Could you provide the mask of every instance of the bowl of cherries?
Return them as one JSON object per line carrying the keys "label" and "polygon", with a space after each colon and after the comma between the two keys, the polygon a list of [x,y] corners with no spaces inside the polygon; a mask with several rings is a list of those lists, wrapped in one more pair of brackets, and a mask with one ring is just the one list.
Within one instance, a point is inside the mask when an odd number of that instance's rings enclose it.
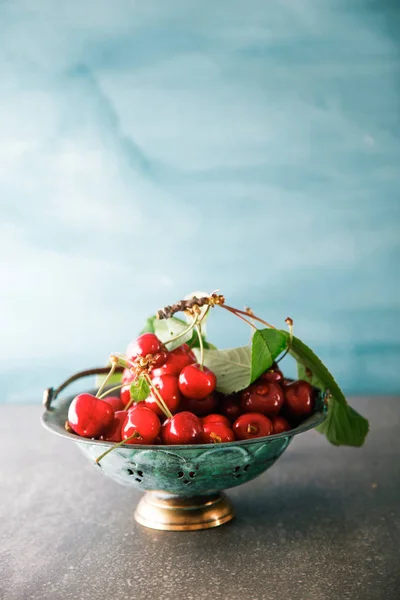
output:
{"label": "bowl of cherries", "polygon": [[[227,305],[222,295],[196,293],[171,306],[166,307],[147,320],[145,330],[129,344],[125,354],[111,353],[108,367],[86,370],[74,375],[56,389],[46,389],[44,397],[45,411],[42,418],[43,425],[52,432],[74,441],[98,470],[118,483],[146,491],[135,511],[135,519],[146,527],[171,531],[204,529],[221,525],[234,517],[233,507],[223,490],[238,486],[259,476],[275,463],[296,435],[316,427],[334,444],[361,445],[368,430],[368,423],[350,407],[332,376],[310,348],[293,335],[293,321],[288,318],[289,331],[275,328],[248,309],[240,310]],[[245,346],[220,350],[206,339],[206,321],[211,310],[216,307],[226,310],[247,323],[251,330],[250,342]],[[97,388],[87,390],[73,397],[61,393],[76,379],[95,374],[102,377]],[[298,379],[287,379],[283,373],[280,360],[290,354],[298,364]],[[185,319],[176,316],[181,311]]]}

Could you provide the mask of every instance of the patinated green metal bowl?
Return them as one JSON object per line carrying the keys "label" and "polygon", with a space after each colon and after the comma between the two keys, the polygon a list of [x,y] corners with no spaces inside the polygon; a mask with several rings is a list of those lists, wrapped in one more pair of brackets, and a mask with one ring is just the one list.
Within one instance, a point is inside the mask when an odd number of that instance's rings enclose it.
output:
{"label": "patinated green metal bowl", "polygon": [[[323,421],[326,415],[326,400],[324,394],[317,389],[314,413],[298,427],[287,432],[262,438],[212,445],[208,444],[165,446],[128,445],[117,448],[105,456],[98,465],[95,460],[113,443],[82,438],[66,431],[65,424],[72,396],[60,397],[53,406],[51,402],[57,394],[51,389],[46,391],[46,410],[42,419],[44,426],[51,431],[76,443],[98,470],[118,483],[148,492],[139,504],[135,514],[136,519],[144,525],[158,529],[175,530],[202,529],[219,525],[233,518],[233,510],[227,498],[221,491],[240,485],[257,477],[273,465],[286,449],[294,436],[315,427]],[[84,374],[102,371],[94,369]]]}

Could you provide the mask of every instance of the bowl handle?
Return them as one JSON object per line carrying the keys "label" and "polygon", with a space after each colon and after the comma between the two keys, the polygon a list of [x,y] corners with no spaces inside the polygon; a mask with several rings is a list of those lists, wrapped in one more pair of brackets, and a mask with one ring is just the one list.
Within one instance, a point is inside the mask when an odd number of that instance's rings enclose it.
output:
{"label": "bowl handle", "polygon": [[[110,370],[110,366],[88,369],[78,372],[71,376],[59,386],[55,389],[51,387],[45,390],[43,396],[43,404],[46,410],[50,410],[52,401],[56,399],[57,397],[65,388],[78,379],[93,375],[107,374]],[[117,373],[123,371],[123,367],[117,367],[114,372]]]}

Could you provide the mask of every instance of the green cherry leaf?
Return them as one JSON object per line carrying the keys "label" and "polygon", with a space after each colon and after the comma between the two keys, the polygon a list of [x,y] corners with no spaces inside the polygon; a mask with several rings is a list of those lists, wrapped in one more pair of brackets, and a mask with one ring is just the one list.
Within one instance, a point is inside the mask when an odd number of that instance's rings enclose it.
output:
{"label": "green cherry leaf", "polygon": [[[251,372],[251,350],[250,346],[229,349],[219,350],[209,349],[204,351],[204,364],[216,375],[217,381],[217,391],[226,394],[237,392],[245,388],[250,384]],[[195,349],[196,356],[200,355],[198,349]]]}
{"label": "green cherry leaf", "polygon": [[[353,409],[348,403],[342,391],[332,375],[327,368],[312,350],[297,337],[293,337],[290,352],[297,362],[299,378],[307,380],[314,386],[330,394],[328,405],[328,414],[326,420],[316,429],[321,433],[325,434],[328,440],[335,445],[344,445],[358,447],[363,445],[369,429],[369,422]],[[288,332],[281,332],[286,335],[289,341]]]}
{"label": "green cherry leaf", "polygon": [[209,342],[203,338],[203,344],[205,349],[216,350],[217,350],[217,346],[216,346],[210,342]]}
{"label": "green cherry leaf", "polygon": [[358,413],[351,407],[340,403],[331,398],[328,405],[328,413],[327,417],[323,423],[317,427],[318,431],[326,436],[329,441],[335,445],[344,445],[357,447],[362,446],[364,442],[369,429],[368,421]]}
{"label": "green cherry leaf", "polygon": [[[200,347],[198,334],[197,333],[195,329],[192,336],[187,342],[190,348],[194,349]],[[204,348],[207,349],[218,349],[215,345],[210,342],[206,340],[205,336],[202,336],[203,344]]]}
{"label": "green cherry leaf", "polygon": [[145,333],[155,333],[154,322],[157,320],[155,316],[152,316],[147,318],[143,327],[139,334],[140,335],[144,334]]}
{"label": "green cherry leaf", "polygon": [[180,334],[180,337],[167,345],[168,350],[172,351],[192,338],[192,330],[183,334],[188,327],[188,324],[174,317],[173,318],[158,320],[158,319],[154,321],[154,332],[163,343],[167,343],[171,339]]}
{"label": "green cherry leaf", "polygon": [[150,394],[150,387],[147,381],[143,375],[137,378],[137,379],[133,381],[130,387],[130,395],[131,399],[135,402],[140,402],[146,399]]}
{"label": "green cherry leaf", "polygon": [[[241,391],[253,382],[272,365],[274,361],[287,346],[287,337],[278,330],[266,329],[255,332],[250,345],[246,346],[223,350],[209,349],[204,352],[204,364],[213,371],[217,378],[217,391],[227,394]],[[199,356],[197,347],[194,352]]]}
{"label": "green cherry leaf", "polygon": [[270,368],[275,360],[287,347],[287,341],[286,332],[274,329],[262,329],[255,332],[252,338],[251,349],[251,382],[255,381],[260,375]]}

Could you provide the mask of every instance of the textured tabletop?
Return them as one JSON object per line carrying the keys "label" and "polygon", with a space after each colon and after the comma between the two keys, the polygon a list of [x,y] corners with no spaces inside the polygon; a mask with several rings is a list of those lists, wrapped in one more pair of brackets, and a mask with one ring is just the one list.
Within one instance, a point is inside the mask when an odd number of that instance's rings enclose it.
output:
{"label": "textured tabletop", "polygon": [[364,449],[333,448],[315,431],[298,436],[274,467],[254,481],[227,492],[236,507],[237,518],[231,523],[213,530],[198,532],[176,533],[147,530],[134,522],[133,511],[141,494],[106,479],[90,464],[75,445],[44,430],[40,424],[40,407],[0,406],[0,598],[6,600],[96,600],[103,597],[112,600],[265,600],[347,600],[398,600],[400,585],[400,398],[356,398],[352,404],[371,420],[371,432]]}

